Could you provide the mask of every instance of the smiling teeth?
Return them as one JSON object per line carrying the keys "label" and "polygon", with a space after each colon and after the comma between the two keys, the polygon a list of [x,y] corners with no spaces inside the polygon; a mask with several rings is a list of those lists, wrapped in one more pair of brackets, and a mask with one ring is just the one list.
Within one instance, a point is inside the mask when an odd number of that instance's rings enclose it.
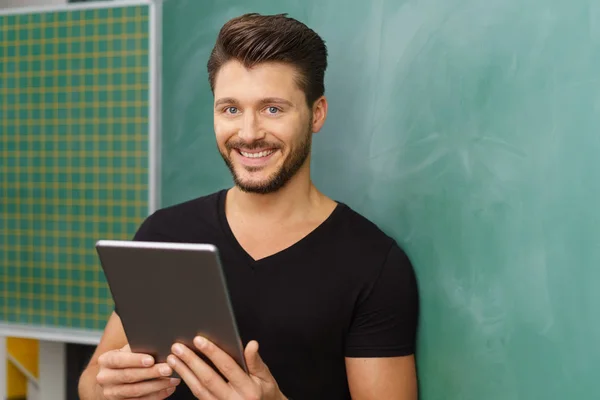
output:
{"label": "smiling teeth", "polygon": [[249,153],[242,151],[239,152],[245,157],[250,158],[258,158],[265,157],[273,153],[274,151],[275,150],[271,150],[267,151],[264,151],[256,153]]}

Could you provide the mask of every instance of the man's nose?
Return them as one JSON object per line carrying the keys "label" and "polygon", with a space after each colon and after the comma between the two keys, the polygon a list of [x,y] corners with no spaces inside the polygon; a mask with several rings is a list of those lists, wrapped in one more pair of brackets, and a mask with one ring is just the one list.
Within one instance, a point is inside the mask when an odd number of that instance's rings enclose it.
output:
{"label": "man's nose", "polygon": [[260,127],[258,119],[254,113],[246,113],[244,116],[242,125],[238,133],[238,137],[247,142],[252,142],[264,138],[265,133]]}

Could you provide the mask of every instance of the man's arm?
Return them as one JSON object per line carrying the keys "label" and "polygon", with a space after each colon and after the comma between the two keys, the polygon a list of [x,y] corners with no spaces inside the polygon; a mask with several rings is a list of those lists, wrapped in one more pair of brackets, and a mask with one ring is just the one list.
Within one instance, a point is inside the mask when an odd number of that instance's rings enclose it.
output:
{"label": "man's arm", "polygon": [[117,314],[113,312],[106,325],[102,338],[93,355],[88,365],[80,377],[78,388],[79,394],[81,400],[105,400],[101,389],[96,380],[99,370],[98,359],[100,355],[109,351],[119,349],[123,347],[127,344],[127,339],[120,319]]}
{"label": "man's arm", "polygon": [[401,400],[417,400],[418,396],[417,383],[417,379],[414,355],[407,356],[380,358],[346,358],[346,364],[348,380],[351,396],[353,400],[374,400],[378,399]]}

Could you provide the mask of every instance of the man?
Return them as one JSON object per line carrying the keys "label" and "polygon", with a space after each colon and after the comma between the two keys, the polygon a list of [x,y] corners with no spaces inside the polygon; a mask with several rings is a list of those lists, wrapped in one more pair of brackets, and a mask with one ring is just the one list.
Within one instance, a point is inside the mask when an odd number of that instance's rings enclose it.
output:
{"label": "man", "polygon": [[[226,377],[226,381],[187,347],[174,345],[167,364],[155,364],[150,356],[130,352],[117,311],[109,319],[102,339],[79,384],[81,399],[199,399],[221,400],[246,399],[380,399],[415,400],[417,393],[414,353],[418,308],[417,286],[411,263],[396,243],[373,224],[343,203],[335,202],[316,189],[310,179],[310,155],[312,134],[322,129],[328,111],[323,85],[328,55],[322,38],[303,24],[284,15],[265,16],[250,13],[227,22],[221,30],[207,65],[214,100],[214,124],[217,146],[234,179],[235,187],[157,211],[145,220],[134,240],[211,243],[219,248],[238,325],[244,344],[249,374],[244,373],[230,357],[207,340],[199,338],[194,343]],[[175,370],[182,380],[168,378]]]}

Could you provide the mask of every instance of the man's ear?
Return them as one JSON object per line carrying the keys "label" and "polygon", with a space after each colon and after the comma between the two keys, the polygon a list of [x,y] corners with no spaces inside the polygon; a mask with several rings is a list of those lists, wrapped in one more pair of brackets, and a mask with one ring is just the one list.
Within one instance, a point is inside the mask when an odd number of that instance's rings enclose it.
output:
{"label": "man's ear", "polygon": [[316,100],[313,105],[312,110],[312,130],[314,134],[320,131],[324,124],[327,116],[328,106],[327,100],[325,96],[322,96]]}

